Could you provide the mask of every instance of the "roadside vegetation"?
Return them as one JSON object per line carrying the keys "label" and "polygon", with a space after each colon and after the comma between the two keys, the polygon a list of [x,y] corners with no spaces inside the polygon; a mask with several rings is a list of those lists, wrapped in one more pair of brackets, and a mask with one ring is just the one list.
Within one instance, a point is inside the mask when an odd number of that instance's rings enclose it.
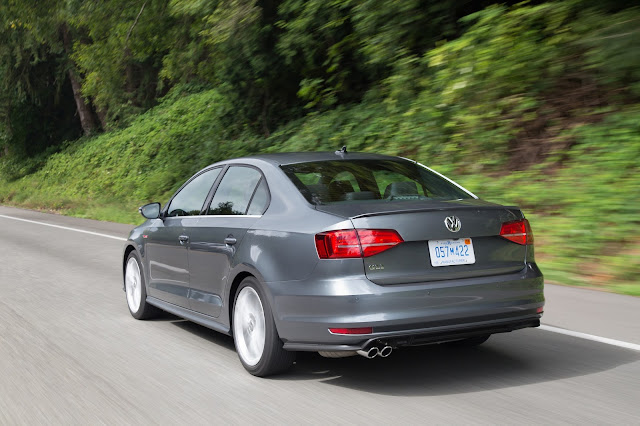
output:
{"label": "roadside vegetation", "polygon": [[48,1],[35,6],[11,1],[0,6],[0,76],[0,203],[133,224],[141,222],[136,207],[150,201],[164,201],[188,177],[203,166],[222,159],[261,152],[336,150],[346,144],[350,150],[409,156],[453,178],[486,200],[521,206],[532,223],[536,240],[536,256],[549,282],[587,286],[640,296],[640,238],[637,231],[640,215],[640,9],[625,1],[506,2],[341,0],[329,3],[316,0],[191,2],[187,0],[116,2]]}

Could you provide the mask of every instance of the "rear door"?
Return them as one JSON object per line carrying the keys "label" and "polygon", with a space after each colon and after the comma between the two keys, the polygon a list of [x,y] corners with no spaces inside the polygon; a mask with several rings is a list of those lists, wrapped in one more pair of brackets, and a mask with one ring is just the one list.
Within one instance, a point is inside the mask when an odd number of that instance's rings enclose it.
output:
{"label": "rear door", "polygon": [[207,210],[190,229],[190,249],[189,253],[190,279],[189,301],[192,310],[218,318],[223,305],[224,290],[233,264],[233,258],[248,229],[261,217],[269,202],[269,193],[265,179],[256,167],[235,165],[228,168],[218,186]]}

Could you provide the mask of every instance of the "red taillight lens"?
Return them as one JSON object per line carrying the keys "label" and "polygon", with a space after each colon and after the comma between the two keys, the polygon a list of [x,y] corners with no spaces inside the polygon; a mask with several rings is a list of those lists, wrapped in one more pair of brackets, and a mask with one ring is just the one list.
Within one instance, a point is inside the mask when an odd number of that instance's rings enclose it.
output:
{"label": "red taillight lens", "polygon": [[369,257],[387,250],[404,241],[395,230],[358,229],[357,231],[361,246],[362,246],[363,257]]}
{"label": "red taillight lens", "polygon": [[369,257],[387,250],[404,241],[395,230],[357,229],[359,230],[345,230],[329,231],[315,235],[315,242],[318,255],[321,259],[335,259],[352,258]]}
{"label": "red taillight lens", "polygon": [[355,230],[341,230],[337,231],[332,231],[318,234],[314,237],[318,254],[321,259],[352,258],[357,258],[362,257],[361,247]]}
{"label": "red taillight lens", "polygon": [[529,245],[534,243],[534,237],[529,223],[527,219],[523,219],[521,220],[503,223],[500,232],[500,236],[518,244],[525,245]]}
{"label": "red taillight lens", "polygon": [[362,327],[360,328],[330,328],[329,331],[333,334],[342,334],[346,335],[363,334],[372,334],[373,330],[372,331],[372,327]]}

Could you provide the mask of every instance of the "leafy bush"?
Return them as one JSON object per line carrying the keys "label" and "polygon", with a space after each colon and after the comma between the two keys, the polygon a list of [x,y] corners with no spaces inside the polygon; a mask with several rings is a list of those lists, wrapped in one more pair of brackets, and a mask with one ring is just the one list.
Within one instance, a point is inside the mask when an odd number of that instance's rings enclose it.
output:
{"label": "leafy bush", "polygon": [[[222,123],[225,116],[230,113],[226,99],[213,90],[187,96],[177,97],[140,116],[127,128],[98,136],[77,141],[66,149],[50,156],[46,164],[35,173],[23,179],[4,185],[13,189],[8,194],[22,193],[29,194],[21,203],[43,198],[49,200],[64,198],[77,201],[85,205],[114,200],[123,204],[141,204],[147,201],[166,199],[185,179],[201,167],[220,159],[245,153],[256,147],[256,139],[246,135],[232,135]],[[0,195],[0,202],[10,202],[14,199],[2,191]],[[3,167],[5,179],[13,177],[6,174],[11,169]],[[230,138],[236,139],[233,144],[227,143]],[[23,168],[31,165],[21,162]]]}

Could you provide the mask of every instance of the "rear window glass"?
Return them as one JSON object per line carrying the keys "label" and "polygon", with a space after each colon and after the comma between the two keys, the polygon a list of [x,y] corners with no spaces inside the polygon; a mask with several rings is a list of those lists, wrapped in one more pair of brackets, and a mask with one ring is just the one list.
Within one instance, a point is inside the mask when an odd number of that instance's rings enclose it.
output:
{"label": "rear window glass", "polygon": [[322,161],[293,164],[280,166],[283,170],[309,202],[313,204],[346,203],[374,201],[386,201],[391,202],[434,199],[443,200],[452,200],[473,198],[467,192],[420,165],[406,160],[342,160],[338,161]]}

